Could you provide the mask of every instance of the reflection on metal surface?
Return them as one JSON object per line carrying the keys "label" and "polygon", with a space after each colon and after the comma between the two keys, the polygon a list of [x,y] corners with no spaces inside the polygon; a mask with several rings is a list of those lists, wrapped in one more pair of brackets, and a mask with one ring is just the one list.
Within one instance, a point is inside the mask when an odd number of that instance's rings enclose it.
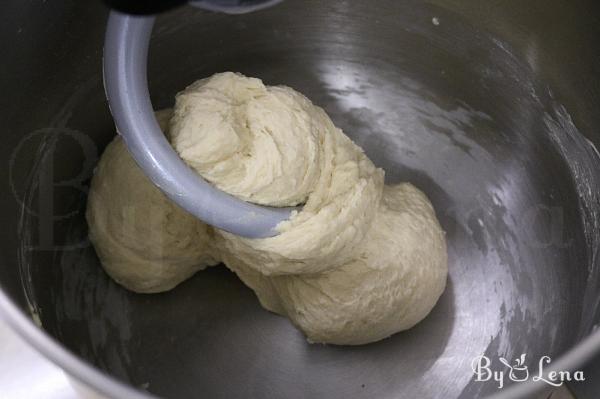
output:
{"label": "reflection on metal surface", "polygon": [[[231,17],[182,9],[160,17],[152,45],[149,72],[154,104],[159,107],[171,106],[175,92],[196,79],[227,69],[263,78],[268,84],[287,84],[306,94],[326,111],[386,171],[388,182],[410,181],[424,190],[433,201],[449,240],[450,279],[447,291],[429,317],[413,329],[375,344],[355,348],[309,345],[288,321],[262,310],[253,294],[223,267],[202,272],[170,293],[152,296],[130,294],[117,286],[102,272],[91,246],[80,245],[67,250],[66,243],[85,243],[84,192],[58,186],[53,194],[56,206],[74,216],[53,223],[56,251],[30,251],[22,259],[10,258],[24,241],[14,239],[15,233],[35,232],[38,220],[33,214],[20,221],[13,197],[0,197],[5,207],[6,231],[0,243],[6,267],[0,268],[0,281],[14,299],[24,303],[18,272],[31,290],[46,331],[90,363],[141,390],[172,397],[196,397],[199,391],[208,397],[365,398],[382,397],[474,398],[497,392],[495,385],[473,381],[470,362],[474,354],[513,359],[523,352],[532,363],[546,354],[558,363],[572,347],[586,349],[566,361],[570,368],[598,347],[595,340],[576,346],[598,321],[599,257],[596,249],[598,200],[598,163],[583,134],[598,147],[600,139],[598,60],[597,26],[590,18],[600,11],[600,3],[507,0],[482,6],[480,0],[382,1],[375,8],[370,1],[288,1],[260,13]],[[4,68],[16,77],[2,85],[12,97],[1,111],[8,112],[5,151],[14,149],[24,133],[50,124],[54,113],[61,111],[61,123],[84,132],[101,150],[115,133],[105,103],[98,67],[104,23],[101,11],[66,0],[63,12],[38,14],[39,26],[56,20],[62,34],[43,35],[49,42],[35,54],[64,75],[49,79],[45,70],[28,71],[7,62]],[[72,177],[81,170],[81,150],[62,142],[54,159],[58,179]],[[37,152],[33,150],[15,163],[16,181],[25,181]],[[7,53],[33,47],[41,38],[21,34]],[[83,82],[92,82],[66,110],[64,104]],[[31,89],[15,82],[32,82]]]}

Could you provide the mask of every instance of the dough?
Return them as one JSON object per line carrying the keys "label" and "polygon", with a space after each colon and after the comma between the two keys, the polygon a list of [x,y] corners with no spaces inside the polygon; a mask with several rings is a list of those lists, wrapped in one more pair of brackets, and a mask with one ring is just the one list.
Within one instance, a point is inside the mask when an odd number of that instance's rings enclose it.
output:
{"label": "dough", "polygon": [[[377,341],[416,324],[428,314],[445,288],[447,273],[446,238],[424,193],[407,183],[386,187],[383,182],[384,172],[373,165],[360,148],[335,127],[324,111],[290,88],[265,86],[260,80],[232,73],[223,73],[196,82],[177,95],[168,133],[172,145],[182,158],[201,175],[217,187],[247,201],[274,206],[303,205],[302,209],[277,227],[280,235],[263,239],[247,239],[204,225],[174,205],[144,177],[125,151],[119,138],[105,152],[93,180],[87,209],[92,240],[104,267],[113,278],[130,289],[147,292],[169,289],[198,270],[221,260],[255,292],[262,306],[271,311],[288,317],[313,342],[354,345]],[[153,229],[143,217],[129,223],[121,210],[134,204],[142,216],[156,215],[162,227]]]}
{"label": "dough", "polygon": [[[174,204],[145,176],[129,154],[121,137],[117,136],[106,148],[95,171],[88,197],[86,216],[89,228],[89,236],[106,272],[117,282],[135,292],[150,293],[168,290],[205,267],[219,263],[211,247],[209,236],[212,232],[210,228]],[[170,110],[157,113],[159,123],[164,130],[171,114]]]}
{"label": "dough", "polygon": [[352,261],[332,271],[316,275],[282,276],[273,278],[273,285],[280,298],[284,314],[307,335],[308,339],[313,342],[353,345],[377,341],[415,325],[432,309],[445,287],[447,270],[446,245],[444,235],[435,217],[434,211],[424,194],[409,183],[384,188],[382,203],[368,235],[358,248]]}
{"label": "dough", "polygon": [[[222,232],[224,251],[245,259],[247,266],[265,275],[314,273],[332,270],[352,258],[354,249],[362,240],[369,228],[381,197],[384,172],[373,165],[358,147],[335,126],[323,110],[289,87],[265,87],[260,80],[232,73],[223,73],[194,83],[177,95],[170,130],[172,144],[181,157],[200,174],[221,189],[246,200],[266,205],[285,206],[305,202],[302,211],[278,227],[279,235],[265,239],[246,239]],[[250,187],[246,193],[244,187]]]}
{"label": "dough", "polygon": [[225,191],[247,201],[277,206],[296,205],[305,202],[321,172],[324,152],[319,140],[327,126],[314,122],[311,113],[314,107],[304,96],[289,89],[276,87],[266,88],[258,78],[238,78],[235,74],[227,73],[198,81],[176,96],[176,106],[170,129],[174,146],[182,158],[206,179]]}
{"label": "dough", "polygon": [[435,216],[434,210],[424,194],[409,183],[384,187],[384,195],[369,233],[357,248],[351,261],[331,271],[317,274],[290,275],[267,277],[253,271],[244,259],[224,253],[224,262],[250,287],[255,291],[263,307],[278,314],[286,316],[303,331],[311,342],[355,345],[378,341],[395,333],[412,327],[428,314],[444,290],[447,276],[447,260],[445,236]]}

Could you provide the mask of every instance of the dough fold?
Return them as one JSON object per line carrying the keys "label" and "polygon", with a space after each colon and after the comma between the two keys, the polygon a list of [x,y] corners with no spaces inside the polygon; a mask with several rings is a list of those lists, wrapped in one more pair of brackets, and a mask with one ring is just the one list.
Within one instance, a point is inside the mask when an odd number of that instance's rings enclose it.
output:
{"label": "dough fold", "polygon": [[337,128],[323,110],[289,87],[265,87],[260,80],[232,73],[223,73],[194,83],[177,95],[170,131],[172,144],[181,157],[201,175],[223,190],[248,201],[271,206],[291,206],[304,202],[303,210],[278,226],[279,236],[262,239],[247,239],[223,232],[223,251],[245,259],[247,266],[265,275],[314,273],[332,270],[352,258],[352,249],[361,242],[369,228],[381,197],[384,172],[375,167],[362,150]]}
{"label": "dough fold", "polygon": [[279,297],[286,316],[305,333],[311,342],[357,345],[377,341],[415,325],[432,309],[445,287],[447,270],[446,248],[445,237],[435,217],[434,211],[424,194],[409,183],[384,188],[383,199],[368,235],[358,247],[352,260],[338,268],[331,271],[315,275],[281,276],[273,278],[273,286]]}

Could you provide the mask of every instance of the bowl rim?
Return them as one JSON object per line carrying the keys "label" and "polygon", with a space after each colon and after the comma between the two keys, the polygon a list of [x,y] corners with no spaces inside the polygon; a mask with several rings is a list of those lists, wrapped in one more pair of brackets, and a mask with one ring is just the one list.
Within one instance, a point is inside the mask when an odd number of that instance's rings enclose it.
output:
{"label": "bowl rim", "polygon": [[155,396],[141,391],[118,380],[114,377],[106,374],[70,351],[41,328],[36,325],[33,320],[8,297],[0,286],[0,320],[4,321],[15,333],[38,352],[64,371],[68,377],[75,379],[91,390],[108,398],[121,399],[145,399],[158,398]]}
{"label": "bowl rim", "polygon": [[[32,318],[28,317],[0,287],[0,318],[28,344],[77,381],[96,392],[109,398],[120,399],[150,399],[158,397],[147,392],[143,392],[103,372],[70,351],[41,328],[35,324]],[[582,366],[600,352],[600,329],[594,329],[591,333],[563,354],[546,369],[545,374],[554,371],[573,371],[577,368]],[[552,388],[542,381],[529,381],[514,384],[486,398],[490,399],[525,398]]]}

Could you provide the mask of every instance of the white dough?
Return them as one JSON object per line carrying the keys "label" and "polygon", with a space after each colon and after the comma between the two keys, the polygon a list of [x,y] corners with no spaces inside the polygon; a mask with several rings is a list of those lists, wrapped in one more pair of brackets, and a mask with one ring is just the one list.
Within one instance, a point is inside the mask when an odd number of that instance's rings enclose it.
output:
{"label": "white dough", "polygon": [[[86,216],[89,227],[89,236],[106,272],[116,281],[131,290],[143,293],[161,292],[172,288],[198,271],[218,263],[210,247],[209,228],[174,204],[146,177],[130,155],[121,137],[117,136],[106,148],[96,169],[88,197]],[[157,114],[161,127],[166,127],[171,111],[164,111]]]}
{"label": "white dough", "polygon": [[434,211],[424,194],[409,183],[384,188],[384,197],[368,235],[357,250],[354,260],[332,271],[316,275],[282,276],[273,278],[273,284],[287,316],[314,342],[354,345],[377,341],[415,325],[430,311],[445,288],[447,271],[446,245],[444,235],[435,217]]}
{"label": "white dough", "polygon": [[[225,251],[245,260],[250,268],[266,275],[313,273],[331,270],[352,258],[352,251],[362,240],[369,228],[380,200],[383,183],[383,171],[374,166],[357,146],[335,127],[325,112],[289,87],[265,87],[260,80],[232,73],[222,73],[195,83],[177,95],[170,131],[173,146],[186,162],[219,188],[250,201],[270,205],[294,205],[300,202],[306,202],[301,212],[279,226],[280,235],[265,239],[246,239],[222,232]],[[254,196],[254,186],[262,187]],[[239,190],[249,190],[243,196]]]}
{"label": "white dough", "polygon": [[[126,152],[120,138],[112,143],[103,156],[92,184],[87,212],[91,237],[104,267],[113,278],[128,288],[143,292],[169,289],[198,270],[221,260],[255,291],[264,308],[288,317],[313,342],[354,345],[377,341],[416,324],[430,312],[444,289],[447,276],[447,261],[445,237],[426,196],[409,183],[384,187],[382,170],[376,168],[363,152],[334,125],[324,111],[290,88],[265,86],[260,80],[232,73],[222,73],[196,82],[178,94],[168,131],[172,146],[192,168],[217,187],[247,201],[274,206],[304,205],[302,210],[278,226],[279,236],[262,239],[242,238],[202,224],[174,205],[144,177]],[[130,221],[121,210],[136,203],[142,216],[157,215],[161,228],[151,228],[144,217]]]}

